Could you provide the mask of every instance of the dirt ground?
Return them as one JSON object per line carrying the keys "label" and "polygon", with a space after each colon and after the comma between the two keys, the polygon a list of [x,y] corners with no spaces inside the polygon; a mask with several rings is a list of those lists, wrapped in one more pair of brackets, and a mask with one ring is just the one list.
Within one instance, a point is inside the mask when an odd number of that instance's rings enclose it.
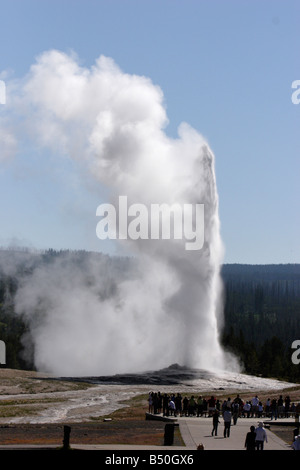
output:
{"label": "dirt ground", "polygon": [[[165,423],[161,422],[151,422],[143,420],[113,420],[109,422],[89,423],[71,423],[70,444],[124,444],[163,445]],[[64,429],[62,424],[47,424],[35,425],[26,424],[22,425],[0,426],[0,442],[2,445],[15,444],[26,444],[53,445],[62,446]],[[176,438],[175,445],[183,445],[179,433],[176,433]]]}
{"label": "dirt ground", "polygon": [[[145,414],[148,406],[146,398],[142,394],[141,398],[135,398],[132,404],[128,407],[119,409],[108,416],[100,416],[92,421],[32,424],[26,423],[0,423],[0,445],[26,444],[45,445],[55,445],[59,447],[63,445],[64,425],[71,426],[70,444],[130,444],[163,445],[165,423],[158,421],[145,421]],[[5,399],[0,400],[0,417],[4,421],[8,416],[18,417],[27,413],[32,416],[45,405],[45,399],[43,394],[53,394],[54,398],[50,400],[55,404],[55,400],[61,402],[62,398],[55,398],[58,393],[65,392],[65,400],[68,401],[68,392],[80,391],[92,386],[88,384],[64,381],[52,380],[49,376],[34,372],[4,369],[0,369],[0,396]],[[177,428],[174,435],[174,445],[184,445]]]}

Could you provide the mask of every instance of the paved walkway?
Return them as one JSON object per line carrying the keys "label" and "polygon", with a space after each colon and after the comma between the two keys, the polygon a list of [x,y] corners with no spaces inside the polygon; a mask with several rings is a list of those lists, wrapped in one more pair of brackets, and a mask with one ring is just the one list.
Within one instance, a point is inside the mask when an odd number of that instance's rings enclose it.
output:
{"label": "paved walkway", "polygon": [[[178,418],[181,434],[187,447],[191,449],[197,448],[198,444],[202,443],[204,447],[204,450],[244,450],[245,439],[251,425],[257,426],[258,422],[258,418],[239,418],[236,425],[231,425],[230,434],[230,438],[224,438],[223,435],[224,428],[223,419],[220,417],[220,423],[218,427],[218,436],[211,436],[212,426],[212,418],[200,418],[192,417],[190,418]],[[278,437],[272,432],[266,428],[268,442],[264,446],[264,450],[291,450],[291,447]],[[293,423],[292,418],[290,423]],[[291,436],[292,434],[292,427],[291,429]]]}

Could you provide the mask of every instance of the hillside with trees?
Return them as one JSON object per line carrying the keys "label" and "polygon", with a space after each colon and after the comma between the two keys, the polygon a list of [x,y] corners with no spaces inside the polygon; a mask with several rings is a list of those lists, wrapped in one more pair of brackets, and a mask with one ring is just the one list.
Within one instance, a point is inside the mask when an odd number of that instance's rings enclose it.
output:
{"label": "hillside with trees", "polygon": [[223,334],[223,344],[238,355],[241,359],[248,373],[260,374],[264,376],[284,378],[294,381],[300,381],[300,365],[293,364],[291,358],[293,351],[291,347],[294,340],[300,340],[300,264],[270,265],[244,265],[234,264],[223,266],[222,275],[224,282],[225,308],[224,314],[225,318],[225,324]]}
{"label": "hillside with trees", "polygon": [[[300,382],[300,365],[294,364],[291,359],[293,351],[291,347],[293,340],[300,340],[300,264],[260,265],[225,264],[221,272],[224,283],[224,325],[222,335],[222,342],[225,348],[233,352],[241,359],[245,372],[270,377],[276,377],[295,382]],[[0,339],[6,343],[6,367],[23,369],[33,368],[33,344],[30,340],[30,330],[25,318],[15,311],[15,295],[20,285],[37,267],[50,265],[57,258],[68,255],[74,263],[85,268],[85,262],[88,257],[99,259],[99,264],[106,266],[113,277],[118,277],[120,272],[128,267],[131,262],[128,258],[114,258],[98,253],[58,251],[50,250],[43,253],[31,253],[26,250],[0,250]],[[26,348],[24,348],[24,339],[26,339]]]}

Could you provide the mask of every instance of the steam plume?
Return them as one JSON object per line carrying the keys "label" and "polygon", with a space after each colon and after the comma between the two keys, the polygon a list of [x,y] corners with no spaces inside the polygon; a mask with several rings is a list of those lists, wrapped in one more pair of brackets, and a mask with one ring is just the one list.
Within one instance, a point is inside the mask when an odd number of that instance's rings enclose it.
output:
{"label": "steam plume", "polygon": [[220,234],[217,193],[213,154],[204,138],[186,123],[180,125],[177,139],[168,137],[164,129],[168,123],[161,90],[147,78],[123,73],[110,58],[101,56],[90,69],[80,66],[77,57],[57,51],[43,53],[31,68],[28,75],[16,88],[12,106],[23,117],[26,136],[39,145],[76,161],[105,189],[110,202],[116,202],[119,195],[127,195],[129,204],[138,203],[149,205],[154,203],[205,204],[205,242],[201,251],[185,251],[181,240],[146,240],[128,241],[120,248],[134,256],[134,262],[124,270],[108,267],[90,256],[80,267],[69,258],[58,259],[49,266],[36,269],[19,290],[17,297],[17,310],[25,314],[30,324],[35,346],[35,362],[37,367],[61,375],[111,374],[157,368],[176,362],[190,366],[208,369],[224,369],[226,358],[219,342],[219,327],[222,320],[222,286],[219,271],[223,258],[223,248]]}

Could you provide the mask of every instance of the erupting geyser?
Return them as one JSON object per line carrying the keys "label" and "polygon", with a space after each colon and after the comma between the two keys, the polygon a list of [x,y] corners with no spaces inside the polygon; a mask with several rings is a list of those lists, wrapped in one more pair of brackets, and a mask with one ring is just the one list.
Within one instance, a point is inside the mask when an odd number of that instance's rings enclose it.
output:
{"label": "erupting geyser", "polygon": [[217,192],[214,167],[214,156],[204,138],[187,124],[180,124],[177,138],[170,138],[164,130],[167,120],[161,90],[147,78],[123,73],[110,58],[100,57],[91,69],[81,68],[75,58],[58,51],[50,51],[43,54],[32,67],[26,79],[19,85],[21,91],[12,104],[15,113],[24,113],[27,135],[40,145],[74,159],[98,181],[102,195],[104,186],[107,202],[114,204],[121,195],[126,195],[129,205],[142,204],[149,208],[151,204],[204,204],[204,243],[201,250],[188,251],[184,248],[186,240],[173,239],[168,240],[158,239],[117,240],[121,250],[134,256],[130,267],[115,269],[88,256],[83,267],[74,263],[71,257],[60,258],[48,266],[38,267],[17,292],[17,309],[27,316],[34,342],[36,367],[60,375],[99,375],[141,371],[163,367],[173,363],[204,369],[224,369],[226,365],[225,355],[219,343],[219,330],[222,319],[222,287],[220,272],[223,256],[223,248],[220,236]]}

